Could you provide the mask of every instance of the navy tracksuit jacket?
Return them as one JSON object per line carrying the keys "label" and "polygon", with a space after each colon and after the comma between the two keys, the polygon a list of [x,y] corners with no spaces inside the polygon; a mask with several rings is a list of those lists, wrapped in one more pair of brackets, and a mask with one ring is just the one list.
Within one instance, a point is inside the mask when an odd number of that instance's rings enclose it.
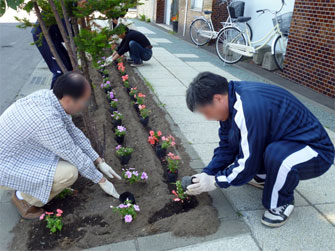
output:
{"label": "navy tracksuit jacket", "polygon": [[229,119],[220,122],[219,136],[220,140],[219,147],[214,150],[214,155],[210,163],[203,171],[210,175],[215,175],[217,184],[224,189],[231,185],[238,186],[248,183],[255,175],[266,179],[263,194],[263,204],[267,209],[275,208],[294,201],[293,193],[300,180],[308,179],[322,175],[329,169],[334,160],[334,148],[327,133],[316,117],[294,96],[282,88],[268,84],[241,81],[243,82],[231,81],[229,85]]}

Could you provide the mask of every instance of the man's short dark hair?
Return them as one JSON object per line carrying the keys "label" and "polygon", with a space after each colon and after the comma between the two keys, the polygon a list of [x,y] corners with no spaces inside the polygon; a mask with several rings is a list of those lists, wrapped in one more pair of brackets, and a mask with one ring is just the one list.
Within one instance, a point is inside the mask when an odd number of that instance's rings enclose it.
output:
{"label": "man's short dark hair", "polygon": [[84,76],[81,73],[77,72],[68,72],[58,77],[53,87],[53,92],[58,99],[62,99],[65,96],[69,96],[75,99],[81,98],[85,91],[86,85],[88,82]]}
{"label": "man's short dark hair", "polygon": [[209,72],[201,72],[198,76],[194,78],[192,82],[189,86],[186,93],[186,100],[188,108],[193,112],[197,106],[201,106],[206,105],[212,103],[214,94],[224,94],[228,93],[228,83],[227,79],[219,75]]}

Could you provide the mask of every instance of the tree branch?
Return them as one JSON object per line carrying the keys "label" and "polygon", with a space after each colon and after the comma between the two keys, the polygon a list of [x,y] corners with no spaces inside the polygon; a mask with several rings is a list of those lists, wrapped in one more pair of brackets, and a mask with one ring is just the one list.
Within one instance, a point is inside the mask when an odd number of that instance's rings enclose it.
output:
{"label": "tree branch", "polygon": [[46,27],[44,22],[38,5],[37,2],[34,1],[33,6],[34,4],[34,9],[38,19],[39,24],[42,30],[42,32],[50,49],[51,52],[55,58],[55,59],[57,63],[61,69],[63,73],[64,73],[68,71],[60,57],[50,37],[48,29]]}

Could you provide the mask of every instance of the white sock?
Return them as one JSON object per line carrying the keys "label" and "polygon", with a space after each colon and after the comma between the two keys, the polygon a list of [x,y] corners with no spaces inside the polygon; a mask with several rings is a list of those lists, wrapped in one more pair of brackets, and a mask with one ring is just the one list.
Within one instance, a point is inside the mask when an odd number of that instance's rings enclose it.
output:
{"label": "white sock", "polygon": [[22,195],[20,191],[16,191],[16,196],[19,200],[23,200],[23,199]]}

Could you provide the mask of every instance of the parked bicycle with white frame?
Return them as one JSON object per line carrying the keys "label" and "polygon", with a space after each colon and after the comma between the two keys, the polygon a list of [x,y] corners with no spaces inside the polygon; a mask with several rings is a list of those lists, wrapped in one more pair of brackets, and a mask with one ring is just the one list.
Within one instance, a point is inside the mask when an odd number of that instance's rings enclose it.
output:
{"label": "parked bicycle with white frame", "polygon": [[[260,49],[269,43],[273,39],[271,50],[275,62],[279,69],[283,70],[285,56],[288,39],[290,25],[292,17],[292,11],[279,16],[277,15],[282,9],[285,4],[285,0],[282,0],[282,6],[278,11],[274,11],[267,9],[262,9],[255,12],[263,14],[269,12],[274,15],[273,21],[274,27],[262,38],[260,40],[251,42],[248,35],[246,37],[245,33],[249,34],[247,29],[243,32],[239,28],[234,26],[223,28],[219,33],[216,42],[216,51],[220,59],[226,63],[231,64],[237,63],[243,56],[252,57]],[[247,18],[243,21],[248,21],[252,18]],[[261,43],[259,46],[255,45]]]}
{"label": "parked bicycle with white frame", "polygon": [[[218,35],[223,28],[232,26],[233,27],[239,27],[242,23],[241,19],[243,19],[245,3],[241,1],[225,0],[218,1],[220,5],[227,3],[227,9],[228,17],[226,21],[221,23],[222,27],[220,31],[215,31],[213,23],[211,17],[212,11],[205,10],[204,13],[206,15],[210,15],[208,19],[204,16],[197,16],[192,22],[190,26],[190,36],[193,43],[198,46],[202,46],[208,43],[212,39],[216,39]],[[249,24],[245,23],[249,32],[250,41],[252,39],[252,30]]]}

